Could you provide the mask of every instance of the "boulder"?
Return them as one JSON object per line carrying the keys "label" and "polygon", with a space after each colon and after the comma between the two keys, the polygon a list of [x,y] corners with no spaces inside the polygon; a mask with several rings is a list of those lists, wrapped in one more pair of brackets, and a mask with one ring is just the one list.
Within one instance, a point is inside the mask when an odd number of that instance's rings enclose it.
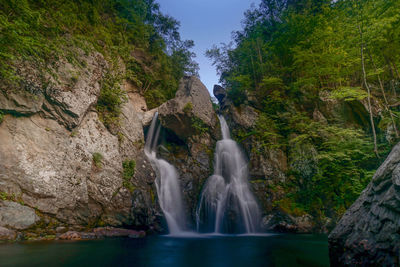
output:
{"label": "boulder", "polygon": [[329,236],[329,240],[330,258],[332,266],[354,265],[367,266],[399,266],[400,262],[400,142],[392,150],[388,157],[376,172],[370,183],[351,207],[345,213]]}
{"label": "boulder", "polygon": [[218,85],[214,85],[213,92],[214,95],[217,99],[220,105],[220,108],[223,109],[228,108],[231,103],[229,99],[228,98],[227,94],[226,89]]}
{"label": "boulder", "polygon": [[277,212],[279,213],[270,214],[263,217],[262,223],[263,227],[266,231],[269,231],[285,233],[308,233],[312,232],[314,227],[313,223],[313,219],[310,215],[306,215],[298,216],[297,217]]}
{"label": "boulder", "polygon": [[22,230],[29,228],[37,223],[40,219],[36,214],[34,209],[31,208],[12,201],[0,201],[0,226],[3,226],[15,229]]}
{"label": "boulder", "polygon": [[204,132],[210,132],[214,135],[219,135],[218,120],[212,105],[211,99],[207,89],[197,77],[191,76],[192,77],[186,76],[181,80],[178,91],[176,93],[175,98],[168,101],[159,107],[159,117],[161,122],[164,127],[171,130],[179,137],[183,140],[187,140],[190,136],[198,135]]}

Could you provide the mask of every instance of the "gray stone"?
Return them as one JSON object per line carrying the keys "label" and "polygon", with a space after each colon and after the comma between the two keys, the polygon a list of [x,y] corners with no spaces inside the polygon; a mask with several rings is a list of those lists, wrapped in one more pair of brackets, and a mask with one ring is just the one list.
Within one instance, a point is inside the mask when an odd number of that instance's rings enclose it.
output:
{"label": "gray stone", "polygon": [[158,108],[154,108],[154,109],[147,111],[146,112],[141,114],[142,116],[141,115],[142,121],[142,125],[144,126],[148,126],[150,125],[155,113],[158,112]]}
{"label": "gray stone", "polygon": [[222,86],[218,85],[214,85],[213,92],[214,95],[220,103],[223,102],[227,95],[226,91]]}
{"label": "gray stone", "polygon": [[[84,223],[107,211],[116,215],[123,210],[129,214],[130,204],[121,204],[120,194],[124,192],[119,190],[122,186],[122,161],[119,151],[118,138],[110,134],[98,119],[97,114],[92,112],[87,115],[81,125],[72,134],[54,120],[44,119],[36,115],[30,118],[16,118],[7,120],[0,125],[0,138],[2,142],[0,149],[0,190],[20,196],[27,205],[38,208],[41,212],[54,215],[60,220],[71,224]],[[103,157],[100,169],[95,166],[92,159],[94,153],[100,153]]]}
{"label": "gray stone", "polygon": [[43,101],[44,103],[44,98],[43,94],[39,91],[39,93],[35,94],[28,91],[23,90],[19,91],[10,91],[0,90],[0,110],[5,110],[3,111],[19,114],[27,115],[36,113],[40,111],[42,107]]}
{"label": "gray stone", "polygon": [[32,208],[25,206],[15,202],[7,201],[0,201],[0,226],[10,227],[14,229],[23,230],[28,228],[32,226],[40,220],[40,219]]}
{"label": "gray stone", "polygon": [[203,124],[207,131],[212,132],[214,136],[219,134],[218,121],[217,117],[213,109],[210,96],[207,89],[197,77],[192,76],[190,77],[186,76],[181,81],[177,92],[175,98],[168,101],[159,107],[159,114],[162,125],[172,131],[183,140],[187,140],[191,136],[200,134],[196,128],[194,120],[197,120],[197,124]]}
{"label": "gray stone", "polygon": [[255,109],[251,107],[246,105],[243,105],[238,108],[233,106],[231,106],[229,110],[232,117],[232,120],[243,128],[248,129],[254,128],[258,118],[258,113]]}
{"label": "gray stone", "polygon": [[53,71],[58,74],[56,79],[49,75],[48,78],[50,82],[45,91],[49,103],[45,103],[45,109],[60,122],[70,129],[74,128],[79,125],[88,111],[97,101],[97,99],[100,94],[101,82],[108,64],[100,53],[94,52],[86,56],[83,51],[79,50],[77,52],[81,60],[86,63],[84,69],[71,64],[65,59],[58,61]]}

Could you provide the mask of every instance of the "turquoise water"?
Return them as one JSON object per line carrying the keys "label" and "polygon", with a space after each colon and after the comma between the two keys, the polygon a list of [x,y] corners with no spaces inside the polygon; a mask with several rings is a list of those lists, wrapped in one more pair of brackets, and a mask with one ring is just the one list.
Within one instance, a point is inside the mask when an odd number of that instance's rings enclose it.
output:
{"label": "turquoise water", "polygon": [[307,235],[272,235],[268,236],[226,236],[179,238],[164,236],[152,236],[141,239],[115,239],[88,241],[63,241],[41,242],[30,242],[6,244],[0,244],[0,266],[125,266],[187,266],[191,267],[200,266],[211,267],[230,266],[243,266],[247,267],[270,266],[329,266],[328,255],[328,245],[326,236]]}

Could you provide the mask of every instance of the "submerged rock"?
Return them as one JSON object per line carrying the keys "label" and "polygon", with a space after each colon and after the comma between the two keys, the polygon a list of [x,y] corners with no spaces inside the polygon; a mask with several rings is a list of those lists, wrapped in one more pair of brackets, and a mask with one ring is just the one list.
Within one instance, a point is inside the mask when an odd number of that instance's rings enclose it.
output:
{"label": "submerged rock", "polygon": [[141,238],[146,236],[145,231],[138,231],[127,229],[122,228],[104,227],[99,228],[92,229],[94,231],[88,232],[69,231],[58,236],[58,239],[63,240],[87,240],[107,238],[122,237],[137,238]]}
{"label": "submerged rock", "polygon": [[330,258],[332,266],[344,265],[377,266],[399,266],[400,262],[400,142],[393,149],[385,161],[376,172],[371,182],[352,206],[346,212],[329,236]]}

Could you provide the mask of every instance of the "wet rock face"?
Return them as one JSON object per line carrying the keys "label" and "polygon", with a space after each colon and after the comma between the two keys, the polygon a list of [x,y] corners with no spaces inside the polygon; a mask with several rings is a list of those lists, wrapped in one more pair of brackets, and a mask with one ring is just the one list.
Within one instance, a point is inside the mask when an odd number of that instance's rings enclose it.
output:
{"label": "wet rock face", "polygon": [[400,151],[400,144],[397,144],[384,162],[376,172],[371,182],[352,206],[346,212],[330,235],[329,238],[330,258],[332,266],[344,265],[381,266],[399,266],[400,262]]}

